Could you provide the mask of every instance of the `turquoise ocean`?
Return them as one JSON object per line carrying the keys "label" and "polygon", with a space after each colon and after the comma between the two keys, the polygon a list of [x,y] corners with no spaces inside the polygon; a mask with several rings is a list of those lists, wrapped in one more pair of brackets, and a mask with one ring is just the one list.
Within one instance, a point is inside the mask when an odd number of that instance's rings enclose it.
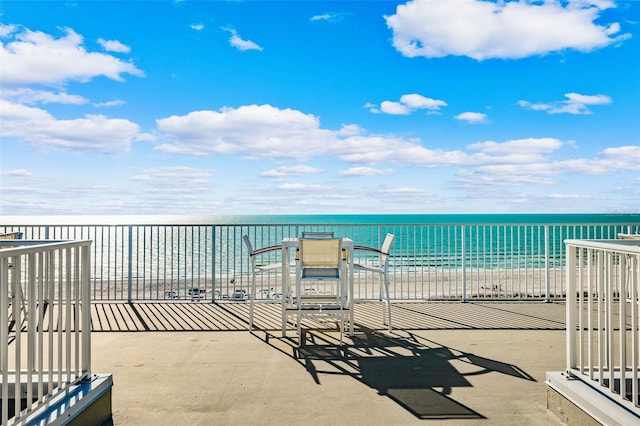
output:
{"label": "turquoise ocean", "polygon": [[620,233],[640,233],[640,213],[577,213],[555,214],[394,214],[306,215],[146,215],[12,216],[0,216],[0,232],[21,231],[28,238],[90,239],[94,241],[92,249],[94,255],[92,275],[98,283],[126,280],[130,273],[139,284],[155,280],[177,285],[184,292],[187,287],[202,280],[210,282],[212,276],[229,291],[248,277],[246,252],[242,243],[242,235],[248,234],[256,247],[279,244],[284,237],[297,236],[303,230],[333,230],[337,235],[349,237],[358,245],[378,247],[387,232],[396,235],[390,267],[406,276],[432,270],[455,270],[465,266],[476,271],[527,268],[561,267],[564,263],[564,241],[568,239],[615,238]]}
{"label": "turquoise ocean", "polygon": [[[341,236],[352,238],[356,244],[377,247],[387,232],[396,235],[394,247],[396,266],[437,266],[456,267],[460,264],[461,250],[474,258],[473,263],[486,265],[522,263],[512,259],[526,252],[531,265],[539,266],[544,261],[538,256],[549,251],[557,266],[563,262],[564,240],[573,238],[602,239],[616,238],[619,233],[640,233],[640,213],[550,213],[546,214],[379,214],[303,215],[140,215],[10,216],[0,217],[0,232],[20,230],[25,232],[25,238],[88,238],[94,240],[96,246],[106,245],[115,252],[108,257],[116,257],[115,249],[133,237],[143,257],[143,251],[167,252],[169,246],[189,247],[204,258],[216,240],[216,254],[226,257],[221,268],[228,268],[242,253],[242,234],[249,234],[256,247],[279,244],[282,238],[300,235],[302,230],[330,230]],[[51,233],[42,234],[42,227],[52,227]],[[549,246],[545,248],[545,237]],[[495,253],[501,253],[498,260]]]}

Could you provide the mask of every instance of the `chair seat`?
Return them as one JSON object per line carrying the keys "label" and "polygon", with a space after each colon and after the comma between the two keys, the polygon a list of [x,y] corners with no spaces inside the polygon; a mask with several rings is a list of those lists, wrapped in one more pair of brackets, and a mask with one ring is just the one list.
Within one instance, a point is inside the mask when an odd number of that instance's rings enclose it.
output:
{"label": "chair seat", "polygon": [[271,264],[259,266],[256,266],[256,273],[259,273],[274,270],[283,268],[281,263],[274,263],[276,264]]}
{"label": "chair seat", "polygon": [[362,264],[354,264],[353,266],[354,270],[359,271],[357,270],[364,271],[373,272],[383,274],[384,270],[380,267],[372,265]]}

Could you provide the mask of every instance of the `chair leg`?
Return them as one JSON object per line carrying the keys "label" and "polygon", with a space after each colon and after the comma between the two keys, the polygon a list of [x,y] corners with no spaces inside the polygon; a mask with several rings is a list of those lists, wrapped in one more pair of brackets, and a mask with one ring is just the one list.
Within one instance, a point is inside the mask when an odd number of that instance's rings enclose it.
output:
{"label": "chair leg", "polygon": [[386,307],[387,311],[386,311],[388,319],[388,331],[391,332],[392,330],[391,309],[390,297],[389,292],[389,283],[387,275],[385,274],[384,278],[384,282],[386,294]]}
{"label": "chair leg", "polygon": [[297,317],[297,329],[299,340],[299,346],[302,346],[303,340],[301,322],[301,313],[299,309]]}
{"label": "chair leg", "polygon": [[252,287],[250,295],[250,299],[249,304],[250,304],[249,323],[249,332],[253,331],[254,306],[255,293],[256,289],[256,277],[255,273],[253,273],[252,280]]}
{"label": "chair leg", "polygon": [[380,301],[382,305],[383,325],[387,325],[387,313],[385,304],[385,300],[383,290],[385,283],[384,275],[380,274],[379,277],[379,301]]}

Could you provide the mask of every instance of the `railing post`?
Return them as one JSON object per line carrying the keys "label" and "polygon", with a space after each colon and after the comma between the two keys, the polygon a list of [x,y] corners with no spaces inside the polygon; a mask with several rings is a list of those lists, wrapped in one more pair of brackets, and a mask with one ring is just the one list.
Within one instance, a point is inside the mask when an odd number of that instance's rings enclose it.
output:
{"label": "railing post", "polygon": [[462,240],[461,244],[462,260],[462,301],[463,303],[467,302],[467,288],[466,265],[466,232],[465,234],[466,225],[461,225],[461,236]]}
{"label": "railing post", "polygon": [[566,288],[567,288],[566,303],[566,373],[571,376],[571,370],[576,367],[576,310],[577,306],[576,293],[576,247],[567,242],[566,266]]}
{"label": "railing post", "polygon": [[81,247],[81,256],[82,262],[80,282],[82,315],[81,329],[82,331],[82,357],[81,372],[87,380],[91,378],[91,310],[90,287],[90,276],[91,260],[90,251],[91,243]]}
{"label": "railing post", "polygon": [[128,227],[128,295],[127,299],[130,304],[132,301],[132,272],[133,252],[132,254],[133,246],[133,241],[132,234],[133,228],[131,224]]}
{"label": "railing post", "polygon": [[544,235],[545,241],[544,239],[545,249],[545,280],[546,296],[545,303],[551,303],[550,290],[550,261],[549,238],[549,225],[545,225],[544,230]]}
{"label": "railing post", "polygon": [[[8,424],[8,411],[9,389],[8,384],[9,380],[8,369],[8,316],[3,312],[0,316],[0,405],[1,413],[0,424]],[[7,257],[0,257],[0,281],[8,284],[9,274],[8,267],[9,263]],[[9,306],[9,289],[8,285],[0,286],[0,306]]]}
{"label": "railing post", "polygon": [[212,276],[212,290],[211,288],[212,296],[212,302],[215,302],[216,280],[216,261],[215,263],[216,255],[216,225],[212,225],[211,240],[212,248],[211,246]]}
{"label": "railing post", "polygon": [[[36,350],[36,328],[38,315],[36,311],[36,262],[42,254],[30,253],[27,256],[28,267],[27,286],[27,307],[25,315],[27,319],[27,385],[27,408],[30,409],[33,402],[33,376],[32,372],[37,371],[35,370]],[[38,310],[44,309],[42,306],[38,306]]]}

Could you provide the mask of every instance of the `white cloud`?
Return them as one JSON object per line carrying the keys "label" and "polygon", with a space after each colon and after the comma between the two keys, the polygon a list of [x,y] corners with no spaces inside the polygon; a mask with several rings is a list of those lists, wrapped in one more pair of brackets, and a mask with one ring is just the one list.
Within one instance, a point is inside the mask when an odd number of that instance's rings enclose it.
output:
{"label": "white cloud", "polygon": [[88,103],[88,100],[81,96],[77,95],[72,95],[62,92],[57,93],[48,91],[38,90],[27,88],[17,88],[13,89],[9,88],[3,89],[0,94],[1,99],[10,100],[20,103],[30,105],[42,103],[43,104],[54,103],[80,105]]}
{"label": "white cloud", "polygon": [[447,106],[447,103],[441,100],[437,100],[425,97],[421,95],[417,94],[406,94],[401,96],[400,101],[402,103],[413,109],[421,109],[438,110],[440,107]]}
{"label": "white cloud", "polygon": [[[523,177],[513,179],[536,182],[540,173],[545,173],[541,181],[551,183],[549,176],[565,173],[590,174],[602,173],[612,174],[640,167],[639,148],[628,147],[610,148],[604,151],[595,159],[573,159],[553,162],[553,155],[562,148],[572,144],[555,138],[526,138],[503,141],[484,141],[471,144],[460,150],[431,149],[420,142],[391,135],[374,135],[359,127],[343,133],[346,126],[337,131],[323,129],[318,118],[295,110],[275,108],[269,105],[248,105],[237,108],[224,108],[219,111],[196,111],[183,116],[174,116],[158,120],[158,128],[164,141],[157,149],[170,153],[193,155],[239,155],[247,159],[308,160],[314,158],[334,158],[354,165],[340,175],[373,175],[390,169],[376,166],[380,164],[430,168],[451,166],[477,169],[475,173],[507,175],[520,173]],[[279,178],[317,172],[311,169],[284,166],[265,173],[261,176]]]}
{"label": "white cloud", "polygon": [[364,106],[374,113],[382,112],[387,114],[396,115],[407,115],[419,109],[426,109],[433,113],[438,112],[441,107],[448,106],[445,101],[433,99],[414,93],[415,94],[406,94],[401,96],[399,102],[386,100],[381,102],[379,110],[375,105],[368,103]]}
{"label": "white cloud", "polygon": [[14,169],[10,170],[4,171],[0,173],[1,175],[11,177],[28,177],[32,175],[30,171],[25,169]]}
{"label": "white cloud", "polygon": [[613,147],[606,148],[599,154],[604,158],[621,160],[625,162],[635,162],[639,170],[640,168],[640,146],[633,146]]}
{"label": "white cloud", "polygon": [[596,24],[601,11],[615,6],[611,1],[586,1],[562,3],[555,1],[540,2],[518,1],[506,1],[492,2],[477,0],[415,0],[398,6],[394,15],[385,17],[388,26],[393,32],[393,46],[406,57],[443,57],[449,55],[466,56],[479,60],[494,58],[520,58],[568,49],[587,51],[604,47],[616,42],[629,38],[631,34],[620,34],[619,23],[611,23],[605,26]]}
{"label": "white cloud", "polygon": [[353,167],[339,172],[338,173],[339,176],[373,176],[388,175],[393,173],[393,169],[388,168],[386,169],[379,169],[371,167]]}
{"label": "white cloud", "polygon": [[264,172],[260,174],[261,177],[276,178],[283,178],[293,176],[298,176],[308,174],[314,174],[319,173],[323,171],[323,169],[318,168],[306,165],[297,165],[295,166],[282,166],[277,169]]}
{"label": "white cloud", "polygon": [[423,188],[411,186],[385,186],[377,188],[372,192],[372,196],[381,202],[380,208],[384,208],[387,206],[402,205],[402,212],[409,213],[411,212],[422,213],[428,212],[436,206],[442,206],[441,198],[429,191]]}
{"label": "white cloud", "polygon": [[256,50],[261,51],[264,49],[254,42],[250,40],[245,40],[240,37],[235,29],[223,27],[221,29],[230,33],[231,36],[229,40],[230,45],[241,51],[252,50]]}
{"label": "white cloud", "polygon": [[569,93],[564,95],[572,102],[580,103],[586,105],[594,105],[611,104],[611,98],[607,96],[599,94],[600,95],[584,95],[576,93]]}
{"label": "white cloud", "polygon": [[[551,161],[545,155],[557,149],[559,141],[551,139],[541,139],[537,141],[529,140],[513,141],[501,144],[489,143],[478,144],[477,148],[483,149],[485,154],[510,160],[508,162],[488,161],[475,167],[460,168],[456,173],[455,186],[468,189],[483,187],[534,185],[556,185],[560,183],[562,175],[576,175],[593,176],[615,174],[626,171],[640,171],[640,146],[627,146],[607,148],[591,159],[581,158]],[[517,153],[521,150],[526,151],[528,146],[529,152]]]}
{"label": "white cloud", "polygon": [[329,21],[329,22],[333,21],[337,21],[341,20],[342,16],[340,14],[332,13],[323,13],[325,14],[315,15],[310,18],[310,21]]}
{"label": "white cloud", "polygon": [[545,111],[550,114],[566,113],[573,114],[592,114],[588,107],[589,105],[606,105],[612,103],[612,99],[608,96],[600,94],[596,95],[584,95],[576,93],[568,93],[564,95],[568,100],[560,101],[555,101],[547,103],[533,103],[522,100],[518,101],[518,105],[524,108],[541,111]]}
{"label": "white cloud", "polygon": [[190,28],[196,31],[202,31],[204,29],[204,25],[201,23],[195,23],[190,25]]}
{"label": "white cloud", "polygon": [[15,25],[10,25],[0,24],[0,37],[6,37],[18,30],[18,27]]}
{"label": "white cloud", "polygon": [[386,194],[392,193],[399,196],[403,195],[412,194],[417,194],[421,195],[429,192],[422,188],[410,187],[397,187],[391,188],[380,189],[375,192],[382,193],[388,193]]}
{"label": "white cloud", "polygon": [[305,158],[326,153],[330,145],[335,145],[335,138],[331,132],[320,128],[318,118],[292,109],[280,109],[267,105],[248,105],[237,108],[223,108],[219,111],[195,111],[183,116],[173,116],[157,120],[158,127],[169,139],[168,143],[160,145],[157,149],[168,152],[195,155],[222,154],[239,154],[251,158]]}
{"label": "white cloud", "polygon": [[107,54],[87,51],[83,46],[83,38],[71,29],[65,29],[65,35],[57,39],[50,35],[40,32],[33,32],[26,29],[11,32],[2,38],[0,46],[0,63],[2,63],[2,73],[0,73],[0,82],[4,85],[16,86],[31,84],[60,85],[70,81],[86,82],[97,76],[103,76],[118,81],[123,81],[122,74],[129,74],[142,77],[144,73],[132,64]]}
{"label": "white cloud", "polygon": [[[160,208],[165,214],[177,211],[187,211],[192,212],[199,209],[205,210],[213,207],[215,202],[202,195],[210,192],[217,185],[211,180],[212,175],[211,171],[185,166],[167,166],[144,169],[139,173],[130,177],[129,188],[134,188],[133,193],[138,193],[135,197],[136,210],[139,214],[156,211]],[[112,204],[111,208],[116,211],[127,207],[121,205],[122,193],[119,198],[112,197],[107,198]]]}
{"label": "white cloud", "polygon": [[560,173],[554,170],[549,164],[539,163],[533,163],[531,164],[510,164],[490,165],[467,169],[460,169],[456,174],[457,177],[455,181],[457,187],[495,186],[532,185],[536,184],[547,185],[557,184],[558,180],[551,176],[555,176]]}
{"label": "white cloud", "polygon": [[131,142],[140,136],[138,125],[126,119],[113,119],[100,115],[87,115],[83,118],[63,120],[57,119],[44,110],[0,100],[0,121],[2,125],[0,129],[0,137],[4,138],[13,137],[21,139],[25,142],[42,148],[51,147],[78,150],[84,150],[104,152],[124,152],[129,151]]}
{"label": "white cloud", "polygon": [[99,37],[98,43],[102,46],[104,50],[111,52],[122,53],[129,53],[131,48],[116,40],[105,40]]}
{"label": "white cloud", "polygon": [[380,106],[380,111],[387,114],[396,115],[406,115],[410,114],[412,110],[407,106],[399,102],[387,101],[383,101]]}
{"label": "white cloud", "polygon": [[97,103],[94,103],[94,106],[99,107],[110,107],[124,105],[128,102],[121,100],[112,100],[114,101],[109,101]]}
{"label": "white cloud", "polygon": [[622,170],[640,171],[640,146],[624,146],[620,147],[612,147],[606,148],[602,151],[593,159],[572,159],[563,161],[559,164],[568,172],[589,175],[605,175],[615,173]]}
{"label": "white cloud", "polygon": [[576,194],[563,194],[555,193],[553,194],[546,194],[545,197],[546,197],[553,200],[568,200],[572,201],[574,200],[579,201],[590,200],[596,197],[592,196],[594,195]]}
{"label": "white cloud", "polygon": [[463,164],[470,160],[470,156],[462,151],[433,150],[423,146],[417,141],[410,141],[392,136],[368,135],[360,135],[343,139],[340,145],[339,157],[343,160],[349,162],[371,164],[380,164],[385,163],[400,164],[405,166],[434,167]]}
{"label": "white cloud", "polygon": [[158,128],[165,136],[166,142],[158,146],[159,150],[166,152],[201,156],[213,154],[241,155],[249,159],[283,158],[304,159],[316,157],[336,157],[348,162],[376,164],[386,162],[410,164],[426,167],[433,167],[446,164],[461,164],[469,160],[468,155],[459,151],[430,150],[420,145],[419,141],[413,141],[391,136],[369,135],[358,127],[344,126],[339,131],[323,130],[317,117],[289,109],[280,109],[267,105],[248,105],[237,108],[224,108],[219,111],[195,111],[183,116],[174,116],[157,120]]}
{"label": "white cloud", "polygon": [[458,120],[465,121],[468,123],[473,124],[482,123],[486,122],[487,115],[483,113],[473,112],[465,112],[453,117]]}
{"label": "white cloud", "polygon": [[294,183],[290,184],[281,184],[278,188],[282,190],[293,191],[311,191],[313,192],[330,190],[332,188],[324,185],[316,184],[309,184]]}
{"label": "white cloud", "polygon": [[140,174],[134,176],[130,179],[137,181],[156,182],[160,181],[164,185],[168,183],[174,186],[179,186],[185,189],[194,185],[206,184],[209,180],[211,173],[207,171],[199,169],[183,166],[172,166],[170,167],[162,167],[147,169]]}
{"label": "white cloud", "polygon": [[539,161],[545,159],[546,155],[558,150],[564,145],[562,141],[554,138],[525,138],[500,143],[493,141],[488,141],[471,144],[466,147],[479,153],[473,155],[474,163],[479,164],[529,163]]}
{"label": "white cloud", "polygon": [[341,129],[336,132],[337,135],[342,136],[351,136],[360,135],[366,133],[365,129],[364,129],[357,125],[353,124],[346,124],[341,127]]}

